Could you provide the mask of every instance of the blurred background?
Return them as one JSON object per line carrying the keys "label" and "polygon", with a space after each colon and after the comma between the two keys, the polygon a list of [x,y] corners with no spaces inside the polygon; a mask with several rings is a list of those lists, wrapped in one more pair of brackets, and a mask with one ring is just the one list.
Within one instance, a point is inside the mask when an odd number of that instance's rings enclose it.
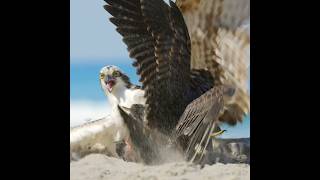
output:
{"label": "blurred background", "polygon": [[[135,72],[135,68],[131,65],[132,61],[128,56],[128,53],[120,35],[115,30],[115,26],[108,21],[109,15],[103,8],[104,0],[70,0],[70,67],[70,90],[70,127],[75,126],[91,119],[96,119],[108,115],[110,111],[107,99],[100,87],[98,76],[101,68],[106,65],[115,65],[121,68],[130,78],[132,83],[139,84],[138,77]],[[223,126],[227,131],[222,137],[229,138],[250,137],[250,117],[248,116],[243,122],[235,127]]]}

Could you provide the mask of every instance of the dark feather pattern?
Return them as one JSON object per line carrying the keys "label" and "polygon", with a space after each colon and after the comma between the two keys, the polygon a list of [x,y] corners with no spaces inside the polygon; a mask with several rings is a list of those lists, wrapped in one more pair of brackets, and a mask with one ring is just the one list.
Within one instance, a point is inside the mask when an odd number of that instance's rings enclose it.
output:
{"label": "dark feather pattern", "polygon": [[223,99],[225,92],[224,86],[216,86],[205,93],[198,98],[193,101],[189,104],[180,118],[179,122],[176,128],[175,136],[180,142],[184,147],[187,159],[197,163],[201,162],[203,156],[209,142],[209,135],[213,132],[214,128],[218,128],[217,124],[219,116],[223,109],[224,103]]}
{"label": "dark feather pattern", "polygon": [[[117,31],[123,36],[123,41],[127,46],[129,52],[129,56],[134,59],[133,66],[137,67],[137,73],[140,77],[140,82],[142,82],[142,87],[145,91],[146,101],[146,119],[148,119],[148,127],[155,128],[166,134],[170,134],[175,127],[178,121],[180,116],[189,102],[198,97],[207,90],[210,89],[204,78],[197,82],[197,78],[203,76],[204,72],[191,74],[190,63],[190,55],[191,45],[189,35],[183,17],[175,3],[171,2],[169,6],[161,0],[123,0],[119,1],[113,0],[105,0],[109,4],[104,6],[107,11],[113,16],[109,20],[117,27]],[[206,81],[211,83],[212,76]]]}
{"label": "dark feather pattern", "polygon": [[130,135],[132,142],[134,145],[134,150],[139,153],[143,163],[147,164],[151,164],[155,162],[157,162],[158,155],[157,148],[156,148],[154,143],[151,141],[145,128],[144,129],[143,121],[142,117],[143,117],[144,108],[143,106],[138,104],[134,104],[127,112],[122,109],[125,107],[122,107],[118,106],[118,109],[121,115],[129,130]]}
{"label": "dark feather pattern", "polygon": [[[156,129],[167,135],[173,135],[182,146],[186,153],[187,158],[195,162],[200,162],[210,139],[209,135],[218,128],[216,123],[219,120],[232,124],[233,117],[226,117],[222,120],[221,117],[225,106],[224,101],[228,87],[214,83],[219,81],[213,78],[212,73],[202,69],[191,69],[191,45],[188,30],[183,17],[176,4],[170,1],[170,6],[161,0],[105,0],[108,4],[103,7],[113,16],[109,20],[116,26],[116,30],[123,36],[123,41],[127,46],[130,58],[134,59],[133,64],[136,69],[142,83],[142,88],[145,92],[146,104],[144,111],[145,117],[148,121],[148,128],[152,129]],[[129,128],[138,129],[144,129],[143,124],[133,119],[139,119],[122,112],[119,107],[121,113],[127,120]],[[150,145],[139,144],[142,139],[148,140],[144,135],[142,130],[135,132],[130,132],[132,136],[140,141],[133,142],[139,147],[147,147]],[[195,150],[198,146],[201,150]],[[139,152],[144,152],[142,148]]]}

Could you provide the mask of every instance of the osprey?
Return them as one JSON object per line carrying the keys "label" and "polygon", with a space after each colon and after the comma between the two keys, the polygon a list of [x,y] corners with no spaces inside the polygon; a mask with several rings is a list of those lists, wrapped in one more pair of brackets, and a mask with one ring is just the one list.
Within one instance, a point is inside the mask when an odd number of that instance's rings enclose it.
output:
{"label": "osprey", "polygon": [[[142,90],[131,84],[128,78],[124,76],[118,81],[119,77],[106,67],[101,72],[100,79],[102,87],[113,105],[113,114],[115,118],[96,121],[71,130],[71,137],[87,137],[91,140],[82,140],[80,144],[86,141],[90,148],[101,150],[104,146],[123,155],[121,147],[129,143],[126,137],[130,136],[135,149],[141,153],[143,161],[149,163],[158,154],[157,150],[158,146],[150,136],[154,131],[159,131],[164,134],[168,135],[182,147],[187,159],[197,163],[202,161],[205,154],[211,138],[222,133],[218,124],[222,122],[234,125],[242,121],[244,115],[249,112],[248,73],[250,40],[248,24],[249,10],[249,0],[228,1],[208,0],[189,0],[185,1],[177,0],[176,4],[170,1],[170,6],[160,0],[106,0],[107,4],[105,8],[113,17],[109,20],[117,26],[117,30],[123,37],[123,41],[127,45],[130,57],[134,59],[134,65],[142,83]],[[118,146],[113,143],[115,139],[125,143]],[[109,66],[109,69],[116,69],[122,74],[120,70],[113,66]],[[111,124],[121,124],[116,129]],[[137,92],[139,98],[133,98]],[[97,129],[102,129],[97,134]]]}
{"label": "osprey", "polygon": [[119,111],[119,107],[123,106],[124,107],[130,107],[134,104],[145,104],[144,92],[139,86],[133,85],[130,81],[128,76],[121,72],[119,68],[115,66],[109,65],[101,69],[100,74],[100,82],[101,86],[105,93],[111,105],[113,115],[117,116],[118,122],[120,126],[121,130],[119,129],[118,133],[115,140],[121,142],[123,139],[126,144],[130,146],[129,141],[128,142],[129,136],[127,127]]}
{"label": "osprey", "polygon": [[[70,140],[72,147],[80,149],[78,148],[85,146],[92,151],[95,151],[97,146],[101,149],[106,151],[113,156],[118,156],[130,160],[134,159],[130,153],[134,153],[131,150],[130,135],[126,124],[119,111],[119,106],[130,107],[134,104],[145,104],[144,91],[140,87],[132,84],[131,83],[128,76],[123,73],[117,66],[106,66],[101,69],[99,77],[100,77],[100,83],[103,90],[108,99],[111,106],[111,113],[109,118],[105,118],[91,122],[85,124],[71,129]],[[123,152],[124,149],[128,149],[127,152]]]}
{"label": "osprey", "polygon": [[[219,117],[219,121],[225,122],[233,126],[242,121],[244,116],[249,113],[250,109],[249,80],[250,50],[250,0],[176,0],[176,4],[180,8],[187,26],[191,42],[191,67],[199,69],[207,69],[214,78],[214,82],[215,86],[227,84],[231,85],[237,89],[231,98],[225,99],[223,113]],[[200,158],[203,153],[198,153],[199,156],[191,156],[195,159]],[[176,127],[181,130],[182,122]],[[184,131],[177,131],[181,134]],[[201,152],[205,152],[202,147]],[[190,154],[197,151],[191,151]]]}
{"label": "osprey", "polygon": [[113,133],[116,132],[115,134],[116,148],[117,155],[126,160],[141,161],[147,164],[151,164],[159,161],[159,146],[155,141],[159,142],[154,132],[151,132],[149,128],[145,127],[145,118],[144,114],[145,108],[145,103],[144,90],[142,90],[140,86],[134,85],[130,82],[129,77],[122,72],[117,66],[110,65],[103,68],[100,72],[100,83],[111,105],[112,111],[112,116],[115,120],[116,126],[114,126]]}
{"label": "osprey", "polygon": [[[215,34],[219,33],[220,41],[212,42],[213,46],[207,46],[210,41],[198,46],[191,42],[187,26],[185,23],[184,18],[176,4],[170,1],[169,5],[161,0],[104,0],[108,3],[103,7],[113,16],[109,20],[116,26],[116,30],[121,34],[129,52],[129,56],[134,59],[133,66],[137,68],[137,73],[140,77],[145,98],[144,117],[148,128],[159,131],[164,134],[168,135],[178,143],[186,154],[187,159],[196,162],[201,162],[211,137],[221,133],[217,123],[223,122],[233,125],[242,121],[243,117],[248,111],[248,96],[242,87],[245,73],[236,70],[238,65],[243,69],[243,61],[236,62],[236,60],[244,58],[230,57],[225,51],[234,50],[229,37],[235,34],[231,28],[215,28],[225,25],[223,21],[214,22],[213,31],[207,31],[203,34],[199,29],[203,42],[207,40],[206,34]],[[202,16],[212,20],[223,20],[223,18],[214,18],[221,16],[219,6],[209,5],[204,12],[211,12],[210,16]],[[198,55],[192,47],[206,47],[201,50],[202,55]],[[201,26],[205,23],[198,20],[197,25]],[[242,52],[241,45],[237,52]],[[214,5],[220,4],[215,0]]]}

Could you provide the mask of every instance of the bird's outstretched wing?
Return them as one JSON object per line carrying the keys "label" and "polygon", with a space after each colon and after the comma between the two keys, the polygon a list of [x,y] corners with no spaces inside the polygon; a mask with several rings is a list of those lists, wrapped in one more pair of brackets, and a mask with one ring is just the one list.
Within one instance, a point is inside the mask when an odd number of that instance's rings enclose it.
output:
{"label": "bird's outstretched wing", "polygon": [[[171,132],[175,127],[180,116],[189,102],[202,94],[200,92],[208,90],[205,82],[203,87],[196,82],[197,76],[204,76],[205,72],[194,72],[191,78],[190,57],[190,38],[183,17],[175,3],[170,1],[170,6],[161,0],[105,0],[108,4],[103,7],[113,16],[109,20],[116,25],[117,30],[123,37],[123,42],[127,45],[130,57],[134,59],[133,66],[137,67],[137,74],[140,75],[140,81],[145,92],[146,100],[146,117],[149,127],[157,129],[167,134]],[[196,92],[191,88],[197,88]]]}
{"label": "bird's outstretched wing", "polygon": [[237,89],[236,93],[230,101],[226,102],[226,111],[219,119],[231,125],[233,125],[242,120],[245,114],[249,113],[250,106],[249,101],[249,81],[250,45],[250,0],[177,0],[176,3],[183,15],[188,28],[192,46],[191,68],[198,68],[208,69],[212,74],[215,81],[215,85],[224,84],[232,85]]}
{"label": "bird's outstretched wing", "polygon": [[116,126],[116,122],[110,117],[105,117],[100,119],[88,122],[84,124],[74,127],[70,128],[70,152],[74,159],[83,157],[88,154],[93,153],[104,153],[114,157],[118,157],[115,150],[114,135],[119,128],[125,128]]}
{"label": "bird's outstretched wing", "polygon": [[190,160],[194,162],[199,163],[201,160],[205,151],[204,151],[208,145],[210,138],[210,134],[215,131],[219,130],[218,121],[219,123],[219,118],[224,108],[224,101],[228,98],[232,97],[235,91],[235,89],[229,86],[222,86],[216,86],[205,93],[198,98],[193,101],[188,105],[183,114],[180,118],[179,122],[176,128],[175,136],[179,142],[184,141],[186,142],[179,143],[186,146],[182,148],[185,149],[186,155],[187,160]]}

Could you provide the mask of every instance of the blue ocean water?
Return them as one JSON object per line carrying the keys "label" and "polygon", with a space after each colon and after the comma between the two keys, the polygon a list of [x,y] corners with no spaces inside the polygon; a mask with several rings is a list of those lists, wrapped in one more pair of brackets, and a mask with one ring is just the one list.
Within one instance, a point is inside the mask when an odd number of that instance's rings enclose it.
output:
{"label": "blue ocean water", "polygon": [[[127,59],[116,59],[114,60],[110,60],[102,61],[104,60],[99,61],[95,60],[95,63],[89,63],[86,61],[84,61],[88,63],[71,63],[70,76],[70,82],[71,82],[70,86],[71,93],[70,91],[70,96],[71,101],[74,100],[81,100],[102,101],[106,101],[106,98],[100,86],[98,76],[99,78],[99,72],[102,67],[106,65],[116,65],[126,73],[130,78],[132,83],[142,85],[138,81],[138,77],[135,69],[131,64],[133,60]],[[235,127],[230,127],[225,124],[222,128],[228,130],[223,135],[224,138],[245,137],[250,137],[250,116],[247,116],[243,122],[239,124]]]}

